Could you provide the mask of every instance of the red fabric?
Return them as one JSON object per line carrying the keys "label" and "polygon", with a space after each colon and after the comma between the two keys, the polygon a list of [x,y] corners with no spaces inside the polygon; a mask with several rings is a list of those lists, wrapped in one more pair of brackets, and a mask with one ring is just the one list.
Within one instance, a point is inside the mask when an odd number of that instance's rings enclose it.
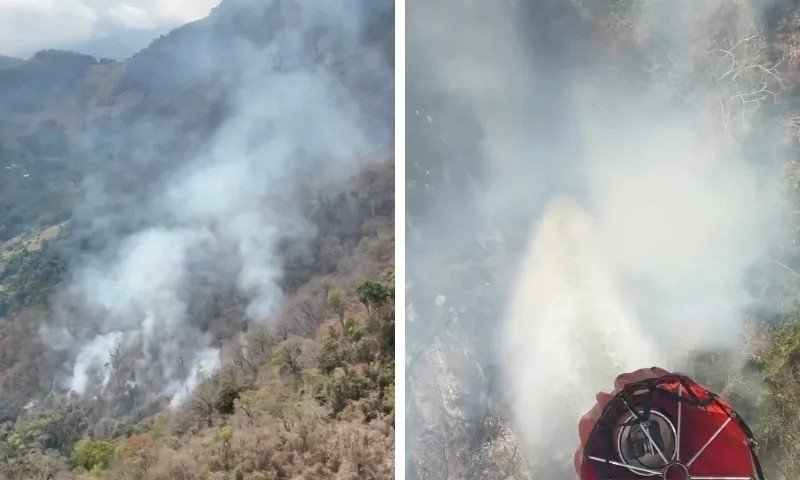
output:
{"label": "red fabric", "polygon": [[[575,456],[575,467],[581,480],[605,480],[609,478],[616,480],[649,478],[637,475],[626,468],[602,464],[593,460],[583,460],[584,453],[611,460],[620,460],[614,451],[610,455],[608,440],[597,434],[589,444],[591,433],[607,406],[609,411],[603,419],[605,423],[624,413],[622,402],[609,403],[624,389],[628,388],[634,393],[629,402],[633,408],[645,395],[637,396],[638,383],[649,380],[658,381],[659,389],[678,394],[679,377],[656,367],[620,375],[615,381],[615,391],[611,393],[598,393],[597,404],[579,420],[579,433],[581,445]],[[691,466],[691,475],[696,476],[755,476],[747,435],[736,421],[732,419]],[[680,461],[685,465],[734,411],[724,400],[718,398],[718,403],[711,404],[705,409],[683,402],[680,450]],[[651,399],[652,408],[657,409],[669,417],[677,428],[678,400],[656,390]],[[684,384],[701,401],[711,399],[707,389],[689,379]],[[684,388],[682,396],[689,396]]]}

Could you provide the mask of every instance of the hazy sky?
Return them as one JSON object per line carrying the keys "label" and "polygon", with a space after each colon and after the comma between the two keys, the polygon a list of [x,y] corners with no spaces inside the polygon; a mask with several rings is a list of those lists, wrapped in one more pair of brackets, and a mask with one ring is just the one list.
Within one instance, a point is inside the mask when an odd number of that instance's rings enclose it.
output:
{"label": "hazy sky", "polygon": [[99,56],[126,58],[145,47],[157,36],[177,26],[206,16],[220,0],[0,0],[0,55],[27,58],[38,50],[50,48],[75,50]]}

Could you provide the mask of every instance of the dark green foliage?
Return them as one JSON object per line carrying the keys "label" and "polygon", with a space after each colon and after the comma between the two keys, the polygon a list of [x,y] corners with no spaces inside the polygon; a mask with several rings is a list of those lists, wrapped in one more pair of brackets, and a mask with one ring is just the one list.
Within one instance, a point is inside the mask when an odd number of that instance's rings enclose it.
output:
{"label": "dark green foliage", "polygon": [[45,305],[47,301],[51,288],[62,280],[67,268],[65,260],[53,249],[43,249],[35,251],[22,251],[13,256],[0,271],[0,282],[7,291],[0,298],[0,314],[4,310],[8,312],[24,307]]}
{"label": "dark green foliage", "polygon": [[217,405],[217,409],[219,413],[229,415],[234,413],[235,409],[235,400],[239,398],[240,390],[234,385],[226,383],[221,386],[218,396]]}
{"label": "dark green foliage", "polygon": [[71,217],[73,208],[81,199],[80,183],[85,174],[95,168],[98,160],[91,155],[83,153],[56,157],[44,157],[28,153],[4,151],[0,146],[0,243],[21,235],[29,234],[31,230],[46,228],[67,220]]}
{"label": "dark green foliage", "polygon": [[5,202],[0,202],[0,241],[6,241],[20,233],[24,220],[11,203]]}
{"label": "dark green foliage", "polygon": [[329,374],[337,368],[342,367],[342,359],[339,350],[339,345],[337,341],[330,337],[326,337],[323,344],[323,349],[317,359],[317,366],[322,373]]}
{"label": "dark green foliage", "polygon": [[364,280],[357,288],[356,293],[360,302],[367,308],[368,312],[376,311],[394,299],[394,286],[387,286],[377,282],[369,280]]}
{"label": "dark green foliage", "polygon": [[378,384],[382,389],[394,383],[395,379],[395,366],[393,358],[392,360],[382,363],[378,375]]}
{"label": "dark green foliage", "polygon": [[0,317],[5,317],[11,312],[13,303],[12,302],[12,298],[5,292],[0,291]]}
{"label": "dark green foliage", "polygon": [[394,363],[394,359],[381,364],[377,381],[380,392],[381,403],[386,411],[391,411],[394,407],[395,374]]}
{"label": "dark green foliage", "polygon": [[382,355],[394,356],[395,338],[395,322],[393,316],[392,316],[389,321],[382,322],[380,325],[380,330],[379,334],[380,338],[380,349]]}

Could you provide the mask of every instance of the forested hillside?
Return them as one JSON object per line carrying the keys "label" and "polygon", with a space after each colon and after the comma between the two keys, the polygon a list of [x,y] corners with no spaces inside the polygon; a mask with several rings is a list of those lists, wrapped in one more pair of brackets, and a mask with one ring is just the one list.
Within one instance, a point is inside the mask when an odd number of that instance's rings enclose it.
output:
{"label": "forested hillside", "polygon": [[358,0],[335,5],[300,5],[285,1],[225,0],[206,18],[172,31],[124,63],[61,51],[42,51],[27,60],[0,58],[0,479],[170,479],[393,478],[394,399],[394,170],[392,153],[393,4]]}

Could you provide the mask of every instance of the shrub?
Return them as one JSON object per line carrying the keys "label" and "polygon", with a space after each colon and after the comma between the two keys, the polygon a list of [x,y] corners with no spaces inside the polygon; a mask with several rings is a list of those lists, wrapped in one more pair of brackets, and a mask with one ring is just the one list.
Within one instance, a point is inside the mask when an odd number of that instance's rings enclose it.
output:
{"label": "shrub", "polygon": [[395,380],[395,366],[393,360],[389,362],[382,363],[378,375],[378,380],[377,380],[379,387],[384,388],[390,385],[393,385]]}
{"label": "shrub", "polygon": [[73,453],[73,457],[76,467],[84,469],[88,471],[97,471],[107,468],[110,460],[115,452],[115,447],[114,443],[107,441],[84,438],[75,444]]}
{"label": "shrub", "polygon": [[336,288],[331,288],[328,292],[326,300],[329,307],[334,310],[337,314],[341,327],[344,328],[344,303],[342,291]]}
{"label": "shrub", "polygon": [[233,435],[233,428],[229,425],[224,425],[220,430],[219,436],[221,440],[225,443],[229,443]]}
{"label": "shrub", "polygon": [[354,324],[349,326],[346,330],[344,334],[345,339],[350,342],[355,343],[359,341],[363,337],[365,333],[364,331],[364,327],[358,324]]}
{"label": "shrub", "polygon": [[380,283],[369,280],[365,280],[356,288],[356,293],[360,302],[367,308],[368,313],[378,310],[384,305],[390,302],[394,297],[394,288],[391,286],[386,286]]}
{"label": "shrub", "polygon": [[221,386],[218,396],[217,405],[217,410],[222,414],[230,415],[234,413],[235,409],[235,400],[239,397],[240,391],[237,387],[229,383],[226,383]]}
{"label": "shrub", "polygon": [[233,436],[233,427],[229,425],[226,425],[221,427],[219,434],[219,437],[222,443],[221,454],[222,452],[222,461],[223,465],[226,470],[230,469],[231,465],[232,455],[231,443]]}
{"label": "shrub", "polygon": [[339,348],[338,342],[334,339],[330,337],[326,337],[323,341],[323,349],[317,359],[317,366],[322,373],[329,374],[337,368],[342,366],[342,360]]}
{"label": "shrub", "polygon": [[302,352],[298,338],[290,338],[276,345],[273,351],[273,362],[278,365],[281,370],[285,372],[287,371],[296,376],[300,371],[300,357]]}
{"label": "shrub", "polygon": [[327,399],[326,392],[326,377],[322,376],[317,369],[308,369],[303,372],[303,383],[305,392],[318,402],[320,404],[325,404]]}
{"label": "shrub", "polygon": [[329,382],[327,390],[328,396],[328,402],[334,413],[337,413],[343,410],[349,400],[356,400],[362,397],[369,388],[369,381],[365,378],[352,371],[346,371],[341,368],[337,368],[333,373]]}
{"label": "shrub", "polygon": [[332,308],[337,309],[342,302],[342,291],[334,287],[329,290],[327,296],[327,301],[328,305]]}
{"label": "shrub", "polygon": [[395,399],[394,390],[394,384],[390,384],[384,389],[383,394],[381,401],[382,405],[386,408],[390,410],[394,408]]}

